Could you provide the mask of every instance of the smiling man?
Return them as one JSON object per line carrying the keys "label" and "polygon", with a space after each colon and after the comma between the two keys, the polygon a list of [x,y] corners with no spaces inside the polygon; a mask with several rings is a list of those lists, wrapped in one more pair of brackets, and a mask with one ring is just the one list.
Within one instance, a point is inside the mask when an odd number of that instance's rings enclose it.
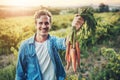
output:
{"label": "smiling man", "polygon": [[[37,31],[36,31],[35,35],[24,41],[21,45],[19,49],[18,62],[16,69],[16,80],[64,80],[66,75],[65,71],[60,58],[58,51],[60,49],[64,50],[65,48],[66,50],[66,44],[67,40],[64,38],[58,38],[54,36],[50,36],[49,33],[48,33],[51,27],[51,17],[52,17],[50,12],[46,10],[40,10],[35,13],[35,22],[36,26],[35,27]],[[73,24],[76,26],[83,24],[77,17],[75,19],[74,17]]]}

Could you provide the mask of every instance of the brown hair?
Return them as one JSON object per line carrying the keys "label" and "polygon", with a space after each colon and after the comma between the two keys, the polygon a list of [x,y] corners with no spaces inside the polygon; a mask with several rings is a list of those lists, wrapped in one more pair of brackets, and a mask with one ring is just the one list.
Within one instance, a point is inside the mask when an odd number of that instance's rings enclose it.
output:
{"label": "brown hair", "polygon": [[51,23],[52,14],[47,10],[40,10],[36,11],[34,15],[35,21],[36,24],[36,19],[40,18],[41,15],[46,15],[50,17],[50,21]]}

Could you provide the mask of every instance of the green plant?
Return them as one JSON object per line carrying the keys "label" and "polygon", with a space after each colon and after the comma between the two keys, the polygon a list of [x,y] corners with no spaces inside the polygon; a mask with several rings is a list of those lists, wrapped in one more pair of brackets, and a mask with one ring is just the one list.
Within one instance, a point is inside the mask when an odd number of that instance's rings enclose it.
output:
{"label": "green plant", "polygon": [[101,52],[103,56],[104,56],[107,61],[107,63],[97,74],[95,78],[95,80],[102,80],[100,79],[105,80],[119,80],[120,78],[119,74],[120,76],[120,63],[119,65],[120,61],[120,54],[115,52],[114,49],[110,48],[107,48],[103,47],[102,49],[101,47]]}
{"label": "green plant", "polygon": [[14,64],[12,64],[2,69],[0,69],[0,80],[15,80],[15,73],[16,69],[15,71],[16,67]]}

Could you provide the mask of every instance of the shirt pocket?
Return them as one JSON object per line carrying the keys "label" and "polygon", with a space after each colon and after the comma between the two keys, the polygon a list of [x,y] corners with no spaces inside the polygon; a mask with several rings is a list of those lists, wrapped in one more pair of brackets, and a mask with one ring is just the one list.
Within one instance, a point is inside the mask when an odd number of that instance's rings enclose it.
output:
{"label": "shirt pocket", "polygon": [[28,71],[27,69],[28,73],[32,73],[36,71],[35,69],[35,65],[31,63],[29,63],[28,66]]}
{"label": "shirt pocket", "polygon": [[28,72],[27,75],[27,79],[30,80],[40,80],[39,77],[38,72],[37,72],[34,64],[31,63],[27,65],[29,66],[26,68],[28,68],[27,71]]}
{"label": "shirt pocket", "polygon": [[26,69],[29,74],[32,73],[34,73],[36,71],[35,62],[34,56],[27,56],[27,67],[26,65],[27,69]]}

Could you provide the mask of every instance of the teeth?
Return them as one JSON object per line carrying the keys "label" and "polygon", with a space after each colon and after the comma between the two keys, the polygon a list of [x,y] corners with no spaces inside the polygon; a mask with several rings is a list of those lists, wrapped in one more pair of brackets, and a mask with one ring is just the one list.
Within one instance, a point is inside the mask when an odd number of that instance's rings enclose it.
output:
{"label": "teeth", "polygon": [[46,32],[46,30],[42,30],[42,32]]}

